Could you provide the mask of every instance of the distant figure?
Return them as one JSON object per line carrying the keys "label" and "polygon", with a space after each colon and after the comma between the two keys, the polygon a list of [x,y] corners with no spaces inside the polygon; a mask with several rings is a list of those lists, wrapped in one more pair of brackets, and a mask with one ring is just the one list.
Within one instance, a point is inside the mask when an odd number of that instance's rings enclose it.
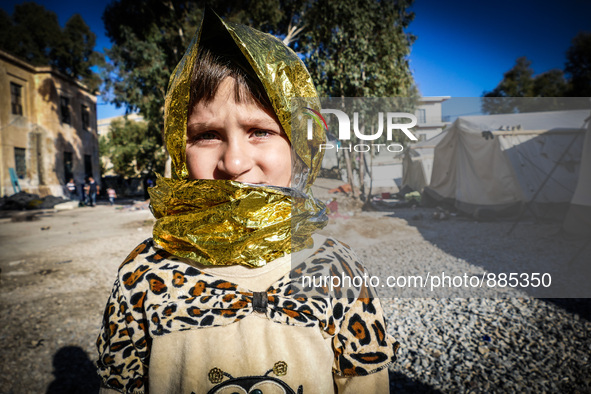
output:
{"label": "distant figure", "polygon": [[148,191],[148,189],[154,186],[154,182],[151,178],[147,178],[146,183],[146,185],[144,191],[144,199],[146,199],[146,200],[150,198]]}
{"label": "distant figure", "polygon": [[108,196],[109,200],[111,206],[114,205],[114,201],[117,196],[116,191],[112,188],[108,188],[107,191]]}
{"label": "distant figure", "polygon": [[88,185],[89,205],[93,208],[96,204],[96,199],[97,195],[99,192],[99,187],[97,183],[95,181],[93,177],[89,177],[88,179],[89,181]]}
{"label": "distant figure", "polygon": [[337,198],[331,198],[333,199],[329,202],[327,202],[327,207],[328,213],[338,213],[338,203],[336,199]]}
{"label": "distant figure", "polygon": [[83,180],[80,182],[78,182],[77,187],[78,197],[79,203],[79,207],[82,207],[86,205],[87,193],[88,186]]}
{"label": "distant figure", "polygon": [[75,200],[77,198],[76,183],[75,183],[73,178],[70,178],[70,179],[66,185],[69,195],[69,197],[71,200]]}

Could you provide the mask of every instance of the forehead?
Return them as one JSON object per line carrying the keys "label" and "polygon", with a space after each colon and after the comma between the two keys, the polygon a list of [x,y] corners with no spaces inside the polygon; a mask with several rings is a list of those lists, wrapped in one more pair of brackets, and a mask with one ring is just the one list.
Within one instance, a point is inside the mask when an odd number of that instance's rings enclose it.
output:
{"label": "forehead", "polygon": [[238,85],[233,78],[226,78],[219,86],[212,99],[208,100],[200,100],[191,108],[187,121],[188,126],[194,127],[194,126],[214,124],[220,122],[224,123],[230,118],[238,120],[241,124],[248,125],[256,125],[263,127],[277,128],[278,130],[282,130],[281,126],[274,113],[262,107],[245,88],[239,95],[235,89]]}
{"label": "forehead", "polygon": [[222,101],[218,103],[215,102],[207,104],[198,103],[192,113],[188,118],[187,127],[206,126],[213,126],[225,124],[229,124],[229,120],[234,120],[242,126],[253,126],[269,128],[281,130],[281,126],[277,120],[267,112],[255,105],[226,101]]}

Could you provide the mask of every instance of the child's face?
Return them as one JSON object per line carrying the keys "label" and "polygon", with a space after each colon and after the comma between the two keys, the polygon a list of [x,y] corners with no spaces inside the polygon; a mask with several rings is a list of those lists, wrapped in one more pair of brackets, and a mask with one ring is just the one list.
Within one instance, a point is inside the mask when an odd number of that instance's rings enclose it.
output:
{"label": "child's face", "polygon": [[213,100],[206,105],[199,101],[188,117],[187,128],[186,158],[190,179],[216,179],[231,180],[247,183],[280,186],[289,186],[291,181],[291,149],[289,140],[276,119],[253,103],[237,103],[234,99],[234,79],[228,78],[221,83]]}

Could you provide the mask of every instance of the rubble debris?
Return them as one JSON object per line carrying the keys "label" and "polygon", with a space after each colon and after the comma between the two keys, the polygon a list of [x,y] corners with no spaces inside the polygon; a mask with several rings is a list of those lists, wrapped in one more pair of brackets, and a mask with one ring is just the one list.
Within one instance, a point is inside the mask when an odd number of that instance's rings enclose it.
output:
{"label": "rubble debris", "polygon": [[450,216],[450,212],[438,206],[436,212],[433,213],[432,218],[436,220],[448,220]]}
{"label": "rubble debris", "polygon": [[57,205],[67,201],[61,197],[58,197],[50,195],[42,198],[38,195],[21,191],[21,192],[5,197],[0,198],[0,209],[5,210],[13,210],[50,209]]}
{"label": "rubble debris", "polygon": [[18,222],[33,221],[40,220],[40,219],[35,212],[20,212],[11,216],[11,222]]}
{"label": "rubble debris", "polygon": [[408,193],[407,192],[404,196],[405,201],[409,203],[411,203],[420,204],[421,200],[421,195],[419,192],[415,191],[412,192]]}
{"label": "rubble debris", "polygon": [[331,189],[330,188],[329,193],[344,193],[348,195],[349,194],[352,192],[351,185],[349,184],[343,184],[336,188]]}

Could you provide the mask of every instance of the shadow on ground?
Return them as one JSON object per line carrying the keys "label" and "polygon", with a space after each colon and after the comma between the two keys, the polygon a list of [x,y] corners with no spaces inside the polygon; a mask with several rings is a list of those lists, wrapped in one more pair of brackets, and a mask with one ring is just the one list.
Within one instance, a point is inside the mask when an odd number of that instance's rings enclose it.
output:
{"label": "shadow on ground", "polygon": [[99,379],[96,372],[96,367],[82,348],[75,346],[69,346],[60,348],[55,354],[53,360],[53,369],[54,379],[49,386],[46,394],[94,394],[99,392]]}
{"label": "shadow on ground", "polygon": [[441,394],[442,392],[424,383],[413,380],[405,375],[398,372],[389,371],[390,387],[390,392],[399,394],[401,393],[406,394],[404,393],[433,394]]}
{"label": "shadow on ground", "polygon": [[401,209],[388,216],[405,219],[420,232],[423,238],[446,253],[492,273],[520,273],[547,272],[551,274],[553,288],[546,289],[529,287],[520,289],[531,296],[556,305],[571,313],[575,313],[587,321],[591,321],[591,298],[585,298],[589,292],[588,284],[591,277],[591,269],[588,240],[567,235],[562,229],[561,222],[524,220],[518,224],[513,232],[508,234],[514,222],[509,220],[481,221],[477,223],[474,219],[457,216],[443,221],[432,218],[436,210],[423,208],[418,210]]}

